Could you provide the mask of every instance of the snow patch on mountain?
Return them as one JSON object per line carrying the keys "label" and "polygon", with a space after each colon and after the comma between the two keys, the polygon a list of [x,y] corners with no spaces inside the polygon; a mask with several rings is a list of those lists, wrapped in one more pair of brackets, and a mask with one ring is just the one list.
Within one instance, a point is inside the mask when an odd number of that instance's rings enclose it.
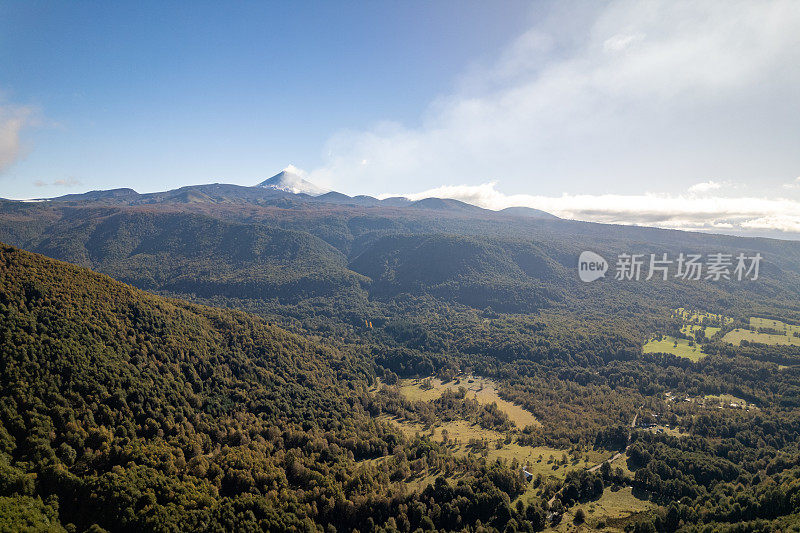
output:
{"label": "snow patch on mountain", "polygon": [[295,194],[303,193],[312,196],[319,196],[329,191],[317,186],[305,179],[305,172],[293,165],[289,165],[279,173],[256,185],[260,187],[278,190]]}

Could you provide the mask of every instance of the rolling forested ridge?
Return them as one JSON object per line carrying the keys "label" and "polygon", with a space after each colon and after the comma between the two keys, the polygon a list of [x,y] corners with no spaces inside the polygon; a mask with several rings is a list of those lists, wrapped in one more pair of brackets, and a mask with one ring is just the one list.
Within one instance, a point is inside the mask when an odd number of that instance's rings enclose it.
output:
{"label": "rolling forested ridge", "polygon": [[[0,408],[0,530],[105,531],[571,531],[791,531],[800,529],[800,243],[576,222],[532,210],[487,211],[451,200],[378,199],[329,193],[317,197],[256,188],[210,184],[143,196],[131,190],[101,191],[32,203],[0,201]],[[613,261],[619,254],[678,254],[682,253],[763,255],[758,280],[669,280],[614,280]],[[612,262],[605,279],[583,284],[576,274],[577,257],[588,249]]]}

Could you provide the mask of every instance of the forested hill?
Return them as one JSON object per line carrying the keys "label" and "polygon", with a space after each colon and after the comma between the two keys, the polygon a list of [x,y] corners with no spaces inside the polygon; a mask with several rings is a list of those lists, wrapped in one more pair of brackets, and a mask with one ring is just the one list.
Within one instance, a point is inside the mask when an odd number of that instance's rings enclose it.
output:
{"label": "forested hill", "polygon": [[[492,523],[501,530],[512,515],[508,499],[523,490],[522,480],[507,466],[454,456],[446,447],[418,437],[410,441],[376,415],[387,409],[413,418],[415,410],[428,408],[367,390],[374,381],[374,364],[355,354],[344,353],[298,337],[245,313],[199,306],[151,295],[92,271],[0,244],[0,530],[141,531],[328,531],[369,530],[380,524],[449,529],[452,517],[463,511],[466,520]],[[455,492],[443,479],[428,491],[424,504],[406,488],[412,460],[467,477]],[[447,409],[502,425],[509,422],[494,411],[463,400],[450,403]],[[544,523],[540,508],[531,510],[538,524]],[[447,515],[441,509],[451,499],[454,503]]]}
{"label": "forested hill", "polygon": [[[219,202],[181,203],[172,198],[146,205],[107,204],[87,198],[39,203],[0,202],[0,240],[25,249],[92,268],[143,289],[251,311],[287,325],[289,316],[304,322],[304,331],[339,324],[384,324],[391,321],[394,305],[403,302],[405,315],[444,305],[452,310],[522,314],[556,312],[606,321],[608,315],[667,318],[671,309],[684,306],[744,317],[758,306],[761,313],[800,322],[800,243],[550,219],[527,218],[477,209],[455,209],[429,202],[415,208],[410,206],[337,204],[280,192],[294,203],[279,206],[227,199]],[[758,283],[727,281],[701,282],[676,279],[674,263],[668,281],[614,281],[614,260],[619,254],[668,255],[674,261],[680,253],[763,255]],[[587,285],[577,279],[577,259],[583,250],[598,252],[609,261],[611,269],[603,279]],[[646,326],[635,332],[642,337],[651,328]],[[642,278],[647,277],[647,264],[643,265]]]}
{"label": "forested hill", "polygon": [[237,224],[194,213],[133,211],[90,209],[71,212],[28,245],[29,249],[55,258],[95,269],[139,288],[205,296],[245,297],[252,294],[266,295],[290,303],[307,298],[351,294],[359,288],[362,277],[346,268],[346,257],[326,242],[306,232],[261,225]]}
{"label": "forested hill", "polygon": [[86,520],[113,529],[198,530],[202,524],[222,523],[233,528],[252,501],[241,495],[256,487],[272,497],[258,504],[257,517],[265,529],[302,522],[303,512],[289,512],[291,497],[278,495],[289,487],[283,467],[289,456],[274,449],[280,439],[318,443],[327,468],[336,469],[352,455],[363,456],[387,451],[380,432],[352,406],[356,388],[368,380],[367,368],[347,357],[287,333],[243,313],[205,308],[152,296],[88,270],[2,245],[0,252],[0,460],[2,496],[13,496],[21,507],[30,507],[31,496],[45,497],[40,513],[54,515],[58,507],[62,521],[86,526]]}

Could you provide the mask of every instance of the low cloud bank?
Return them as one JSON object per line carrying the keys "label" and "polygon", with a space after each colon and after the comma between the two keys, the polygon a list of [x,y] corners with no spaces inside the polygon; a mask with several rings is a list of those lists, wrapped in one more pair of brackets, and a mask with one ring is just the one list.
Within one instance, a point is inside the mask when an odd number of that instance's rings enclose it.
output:
{"label": "low cloud bank", "polygon": [[[676,0],[585,2],[575,1],[541,3],[530,27],[496,56],[469,67],[449,91],[432,100],[415,123],[399,122],[393,116],[364,129],[339,132],[331,137],[323,152],[323,164],[311,172],[311,179],[345,192],[377,193],[402,186],[407,190],[422,190],[438,183],[479,183],[500,177],[506,187],[553,196],[565,191],[591,190],[596,181],[613,175],[615,192],[658,190],[678,196],[694,183],[694,194],[717,194],[730,181],[748,184],[748,195],[769,196],[798,171],[800,69],[789,67],[800,64],[800,10],[793,0],[706,2]],[[364,191],[364,183],[376,189]]]}
{"label": "low cloud bank", "polygon": [[723,233],[753,233],[778,232],[800,236],[800,201],[788,198],[726,197],[690,194],[682,195],[652,194],[623,195],[617,194],[592,195],[584,194],[563,194],[559,196],[547,196],[520,194],[507,195],[497,190],[495,181],[478,185],[460,185],[442,186],[417,193],[385,194],[380,197],[404,196],[412,200],[434,197],[455,199],[485,208],[495,210],[518,206],[540,209],[564,218],[607,223],[642,225],[685,230],[712,231]]}

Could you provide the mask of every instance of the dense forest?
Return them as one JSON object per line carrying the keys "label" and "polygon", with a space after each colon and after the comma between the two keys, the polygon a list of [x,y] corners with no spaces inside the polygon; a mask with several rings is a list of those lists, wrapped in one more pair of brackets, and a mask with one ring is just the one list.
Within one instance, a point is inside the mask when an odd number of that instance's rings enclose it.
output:
{"label": "dense forest", "polygon": [[[454,457],[444,448],[424,438],[409,440],[369,414],[381,409],[381,398],[366,392],[375,375],[369,362],[289,334],[255,317],[154,297],[90,271],[5,247],[0,252],[2,364],[1,413],[3,527],[25,522],[36,528],[83,530],[90,526],[125,531],[344,529],[394,523],[444,527],[469,493],[466,516],[489,523],[510,520],[509,497],[521,490],[522,480],[505,465]],[[410,475],[408,463],[420,460],[438,464],[438,469],[468,473],[458,488],[438,482],[424,502],[410,496],[397,481]],[[476,405],[455,405],[449,409],[476,410]],[[377,465],[369,461],[391,455],[392,460]]]}
{"label": "dense forest", "polygon": [[[800,325],[800,248],[795,244],[489,213],[451,201],[409,205],[336,197],[315,199],[209,186],[153,195],[123,192],[66,198],[43,204],[1,203],[0,224],[0,274],[0,530],[105,531],[534,531],[590,528],[635,531],[774,531],[800,528],[800,347],[722,340],[754,315]],[[580,283],[575,276],[575,257],[586,248],[610,258],[621,252],[672,253],[687,249],[701,253],[725,250],[763,253],[765,261],[759,283],[617,282]],[[680,306],[725,315],[712,335],[693,333],[672,311]],[[610,495],[624,493],[648,504],[622,518],[601,519],[591,515]],[[702,347],[698,361],[641,348],[653,335]],[[528,478],[525,473],[535,459],[520,460],[510,451],[551,449],[556,457]],[[495,385],[498,401],[482,402],[464,387],[478,375]],[[425,399],[408,395],[410,379],[421,379],[421,392],[442,387]],[[516,422],[501,400],[536,419],[535,425]],[[452,431],[466,426],[477,436],[468,438]]]}

